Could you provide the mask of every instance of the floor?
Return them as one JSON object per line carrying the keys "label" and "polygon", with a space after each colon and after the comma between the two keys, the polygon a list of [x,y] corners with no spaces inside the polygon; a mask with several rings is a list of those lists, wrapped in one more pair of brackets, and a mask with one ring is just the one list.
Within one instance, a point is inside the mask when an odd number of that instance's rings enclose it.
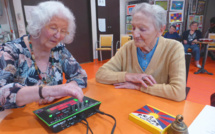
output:
{"label": "floor", "polygon": [[[202,74],[193,74],[199,69],[194,66],[194,61],[191,61],[189,73],[188,77],[187,86],[190,87],[190,90],[187,97],[187,100],[198,103],[206,105],[210,105],[210,95],[215,92],[215,61],[211,60],[211,58],[209,57],[206,62],[205,69],[209,72],[214,74],[214,75]],[[108,60],[103,61],[99,61],[95,60],[94,62],[81,64],[82,68],[85,69],[88,75],[88,79],[94,78],[98,68],[108,61]]]}

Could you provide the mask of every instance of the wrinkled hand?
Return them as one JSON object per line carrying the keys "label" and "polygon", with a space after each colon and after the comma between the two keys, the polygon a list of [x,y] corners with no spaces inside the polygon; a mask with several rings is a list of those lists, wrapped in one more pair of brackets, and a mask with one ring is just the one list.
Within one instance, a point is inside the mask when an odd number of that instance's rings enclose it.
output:
{"label": "wrinkled hand", "polygon": [[51,94],[52,97],[56,98],[58,97],[71,96],[78,99],[81,103],[83,101],[83,97],[84,97],[82,90],[75,81],[71,81],[70,83],[66,83],[66,84],[59,85],[59,88],[55,89],[54,90]]}
{"label": "wrinkled hand", "polygon": [[45,99],[41,99],[38,101],[39,105],[47,104],[52,102],[56,99],[62,98],[62,96],[57,96],[59,97],[46,97]]}
{"label": "wrinkled hand", "polygon": [[143,74],[135,73],[126,73],[125,78],[126,81],[129,82],[135,83],[139,83],[143,86],[147,88],[149,84],[149,86],[151,86],[155,84],[156,84],[156,82],[154,78],[150,75],[145,74],[141,73]]}
{"label": "wrinkled hand", "polygon": [[183,43],[186,44],[187,44],[187,40],[183,40]]}
{"label": "wrinkled hand", "polygon": [[118,83],[114,84],[115,88],[119,88],[117,89],[121,88],[132,89],[140,90],[141,86],[141,84],[139,83],[125,82],[121,83]]}
{"label": "wrinkled hand", "polygon": [[39,105],[47,104],[50,103],[55,100],[55,97],[46,97],[45,99],[41,99],[38,101]]}

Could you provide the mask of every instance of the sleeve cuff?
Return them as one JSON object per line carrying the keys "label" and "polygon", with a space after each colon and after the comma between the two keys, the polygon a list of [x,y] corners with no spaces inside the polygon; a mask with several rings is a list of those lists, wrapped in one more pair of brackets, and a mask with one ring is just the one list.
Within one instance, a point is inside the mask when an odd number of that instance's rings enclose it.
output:
{"label": "sleeve cuff", "polygon": [[121,82],[125,82],[125,76],[126,72],[119,72],[118,77],[118,82],[120,83]]}
{"label": "sleeve cuff", "polygon": [[147,93],[148,93],[148,89],[149,90],[147,86],[147,88],[142,86],[141,85],[140,91]]}

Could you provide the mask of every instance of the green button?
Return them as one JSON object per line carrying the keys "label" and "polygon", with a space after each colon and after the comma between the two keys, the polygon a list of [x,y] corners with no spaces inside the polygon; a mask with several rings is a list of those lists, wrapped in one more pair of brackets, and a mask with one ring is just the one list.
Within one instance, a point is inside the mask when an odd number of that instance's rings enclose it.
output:
{"label": "green button", "polygon": [[52,116],[53,115],[49,115],[50,119]]}
{"label": "green button", "polygon": [[75,109],[76,113],[78,110],[79,109]]}
{"label": "green button", "polygon": [[88,103],[88,100],[85,100],[86,103]]}
{"label": "green button", "polygon": [[78,100],[79,99],[75,99],[73,100],[77,102]]}

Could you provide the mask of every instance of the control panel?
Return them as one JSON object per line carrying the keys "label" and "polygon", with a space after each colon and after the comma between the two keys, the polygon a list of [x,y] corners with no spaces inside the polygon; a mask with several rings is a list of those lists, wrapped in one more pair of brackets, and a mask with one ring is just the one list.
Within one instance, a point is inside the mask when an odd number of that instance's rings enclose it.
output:
{"label": "control panel", "polygon": [[91,116],[95,114],[96,113],[95,109],[99,109],[101,102],[95,100],[85,96],[84,95],[83,102],[79,102],[78,99],[76,99],[72,97],[48,106],[42,108],[34,111],[32,112],[35,114],[49,127],[50,127],[53,132],[58,132],[75,124],[76,123],[80,122],[82,119],[82,118],[86,118]]}

